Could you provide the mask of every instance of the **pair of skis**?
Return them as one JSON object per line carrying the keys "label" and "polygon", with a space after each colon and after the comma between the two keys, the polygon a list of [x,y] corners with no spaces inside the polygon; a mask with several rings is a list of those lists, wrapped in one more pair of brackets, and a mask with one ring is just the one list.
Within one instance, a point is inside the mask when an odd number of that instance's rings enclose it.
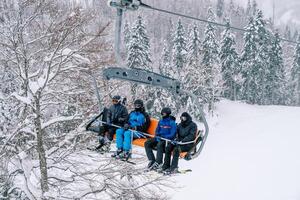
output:
{"label": "pair of skis", "polygon": [[[175,170],[177,171],[172,173],[167,173],[163,172],[164,175],[168,176],[176,174],[185,174],[189,172],[193,172],[192,171],[191,169],[177,169],[179,170]],[[117,160],[115,161],[120,161],[125,162],[129,164],[136,165],[137,163],[132,161],[127,158],[121,158],[123,159],[114,157],[111,159]],[[96,151],[98,153],[102,154],[102,155],[106,153],[115,153],[115,151],[108,151],[110,152],[104,151],[97,151],[97,149],[90,147],[87,148],[87,149],[92,151]],[[153,171],[155,170],[146,170],[143,172],[148,172]]]}
{"label": "pair of skis", "polygon": [[[95,148],[91,147],[87,147],[88,150],[96,152],[101,154],[102,155],[106,153],[115,153],[115,151],[102,151],[98,150]],[[136,165],[136,163],[132,161],[128,160],[128,158],[122,158],[112,157],[112,159],[114,159],[118,161],[122,161],[130,164]]]}

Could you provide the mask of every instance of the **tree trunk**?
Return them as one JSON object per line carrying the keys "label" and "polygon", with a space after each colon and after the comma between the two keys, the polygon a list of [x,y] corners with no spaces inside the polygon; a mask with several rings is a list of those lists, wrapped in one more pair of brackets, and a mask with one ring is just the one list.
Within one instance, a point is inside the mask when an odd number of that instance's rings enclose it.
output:
{"label": "tree trunk", "polygon": [[37,150],[39,157],[40,168],[41,178],[41,188],[43,193],[47,192],[49,190],[48,183],[47,164],[46,156],[45,154],[45,150],[43,146],[43,131],[41,127],[41,120],[40,101],[40,94],[36,94],[38,95],[34,97],[35,101],[35,113],[36,115],[34,121],[37,137]]}

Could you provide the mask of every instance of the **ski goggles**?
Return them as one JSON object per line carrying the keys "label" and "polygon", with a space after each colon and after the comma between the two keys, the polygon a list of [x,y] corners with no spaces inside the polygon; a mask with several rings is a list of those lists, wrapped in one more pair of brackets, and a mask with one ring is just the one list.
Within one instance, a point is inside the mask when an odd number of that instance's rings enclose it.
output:
{"label": "ski goggles", "polygon": [[140,104],[134,104],[134,107],[137,108],[142,108],[142,105]]}
{"label": "ski goggles", "polygon": [[186,121],[187,119],[187,117],[183,116],[180,117],[181,121]]}

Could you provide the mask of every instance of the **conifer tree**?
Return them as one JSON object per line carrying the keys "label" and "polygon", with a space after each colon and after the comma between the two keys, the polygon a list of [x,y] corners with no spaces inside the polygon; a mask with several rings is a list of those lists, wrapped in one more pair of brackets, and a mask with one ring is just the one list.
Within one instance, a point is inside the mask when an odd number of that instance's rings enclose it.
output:
{"label": "conifer tree", "polygon": [[221,18],[222,17],[224,12],[224,8],[225,4],[224,5],[224,0],[218,0],[217,3],[217,7],[216,12],[218,17]]}
{"label": "conifer tree", "polygon": [[290,95],[289,102],[290,105],[299,106],[300,106],[300,37],[299,35],[297,42],[298,42],[296,47],[295,50],[294,58],[292,67],[291,71],[291,75],[289,83],[289,91]]}
{"label": "conifer tree", "polygon": [[184,81],[184,86],[186,90],[190,91],[196,95],[201,97],[203,94],[203,79],[202,75],[205,73],[203,73],[203,69],[201,66],[201,54],[200,56],[201,48],[201,42],[198,28],[195,23],[190,29],[189,33],[187,58],[188,62],[184,70],[186,73]]}
{"label": "conifer tree", "polygon": [[224,83],[223,88],[224,92],[223,93],[224,97],[232,100],[236,100],[237,98],[237,91],[239,87],[237,81],[238,81],[239,69],[239,60],[235,45],[236,45],[235,38],[235,37],[232,33],[229,27],[230,25],[228,21],[227,26],[228,26],[222,34],[222,38],[220,52],[221,70]]}
{"label": "conifer tree", "polygon": [[170,48],[166,40],[164,40],[163,45],[163,50],[162,55],[160,60],[159,69],[160,73],[164,74],[166,76],[171,77],[175,77],[175,76],[177,73],[177,71],[173,69],[175,68],[171,66],[171,55]]}
{"label": "conifer tree", "polygon": [[271,37],[272,41],[271,45],[271,49],[269,57],[269,72],[266,77],[267,82],[266,91],[267,104],[274,105],[278,104],[280,105],[285,104],[286,100],[286,80],[284,66],[283,59],[283,55],[282,48],[280,42],[280,36],[278,32],[276,32],[274,36],[275,37]]}
{"label": "conifer tree", "polygon": [[244,35],[244,45],[241,57],[241,72],[243,80],[242,85],[242,92],[240,98],[241,99],[245,100],[249,103],[253,102],[253,96],[255,96],[255,92],[253,95],[256,86],[255,81],[253,74],[257,69],[255,67],[256,63],[257,49],[258,51],[257,42],[257,32],[255,24],[253,17],[250,17],[249,20],[247,27],[246,25],[246,30],[247,30]]}
{"label": "conifer tree", "polygon": [[257,11],[258,11],[257,7],[257,3],[256,0],[253,0],[252,3],[252,15],[255,16]]}
{"label": "conifer tree", "polygon": [[[219,95],[221,91],[220,88],[220,83],[221,79],[220,74],[218,54],[218,45],[216,37],[216,31],[215,27],[211,24],[207,24],[205,31],[205,34],[204,39],[202,44],[203,50],[203,57],[202,64],[204,68],[203,72],[205,73],[202,75],[204,82],[204,87],[205,94],[203,95],[206,99],[206,104],[207,102],[209,106],[209,110],[212,111],[214,103]],[[210,7],[208,10],[208,15],[207,19],[210,21],[215,21],[215,15]]]}
{"label": "conifer tree", "polygon": [[126,54],[129,50],[129,48],[131,37],[130,27],[128,21],[126,21],[124,27],[124,42],[126,49]]}
{"label": "conifer tree", "polygon": [[[161,113],[160,113],[163,107],[170,107],[173,115],[176,115],[178,111],[180,108],[177,104],[177,100],[175,96],[168,91],[164,89],[160,88],[156,88],[153,100],[153,105],[148,111],[151,115],[152,116],[157,118],[161,117]],[[171,60],[170,56],[169,45],[167,41],[165,39],[163,46],[163,50],[160,62],[159,69],[159,74],[170,77],[174,77],[174,74],[177,73],[171,65]]]}
{"label": "conifer tree", "polygon": [[247,6],[246,9],[246,13],[247,17],[251,17],[252,15],[252,11],[251,13],[252,9],[252,8],[250,0],[248,0]]}
{"label": "conifer tree", "polygon": [[138,16],[138,17],[132,28],[130,40],[128,47],[127,65],[131,68],[138,68],[147,70],[151,71],[153,70],[150,64],[152,62],[150,58],[151,57],[150,52],[150,44],[149,40],[143,20],[141,16]]}
{"label": "conifer tree", "polygon": [[269,67],[270,45],[270,33],[267,29],[266,26],[266,22],[263,18],[263,14],[261,10],[258,10],[257,13],[256,20],[255,18],[255,23],[257,31],[257,40],[258,44],[256,64],[256,65],[252,68],[256,70],[251,74],[255,79],[255,84],[257,85],[253,88],[253,94],[256,90],[256,94],[257,95],[253,96],[254,100],[253,104],[254,103],[262,104],[266,104],[266,90],[267,82],[266,78],[270,72],[269,71]]}
{"label": "conifer tree", "polygon": [[185,31],[183,26],[181,20],[178,20],[177,25],[175,32],[173,36],[173,47],[172,51],[173,55],[173,65],[175,69],[176,73],[174,77],[172,78],[181,78],[179,75],[183,68],[185,63],[186,63],[186,42]]}
{"label": "conifer tree", "polygon": [[[146,31],[145,25],[141,16],[138,16],[138,17],[133,26],[131,31],[130,41],[128,46],[127,65],[128,67],[133,68],[138,68],[150,71],[154,71],[151,65],[152,62],[150,58],[150,45],[149,38]],[[153,91],[148,88],[149,87],[141,86],[137,87],[137,84],[132,84],[131,87],[131,92],[134,100],[138,96],[143,99],[143,96],[147,96],[148,95],[152,96]]]}

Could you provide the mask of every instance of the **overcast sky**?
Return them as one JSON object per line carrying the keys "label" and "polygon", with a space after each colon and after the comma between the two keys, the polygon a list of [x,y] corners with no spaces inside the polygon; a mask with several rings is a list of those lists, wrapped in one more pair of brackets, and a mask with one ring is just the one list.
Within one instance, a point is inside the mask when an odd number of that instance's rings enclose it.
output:
{"label": "overcast sky", "polygon": [[[299,13],[300,7],[300,0],[274,0],[275,6],[275,20],[276,24],[282,24],[280,23],[288,24],[292,22],[299,24],[300,24],[300,11]],[[267,18],[268,17],[272,17],[273,9],[273,0],[255,0],[258,4],[259,8],[261,8],[264,12]],[[233,0],[236,2],[245,7],[246,7],[248,0]],[[225,1],[230,2],[230,0]]]}

